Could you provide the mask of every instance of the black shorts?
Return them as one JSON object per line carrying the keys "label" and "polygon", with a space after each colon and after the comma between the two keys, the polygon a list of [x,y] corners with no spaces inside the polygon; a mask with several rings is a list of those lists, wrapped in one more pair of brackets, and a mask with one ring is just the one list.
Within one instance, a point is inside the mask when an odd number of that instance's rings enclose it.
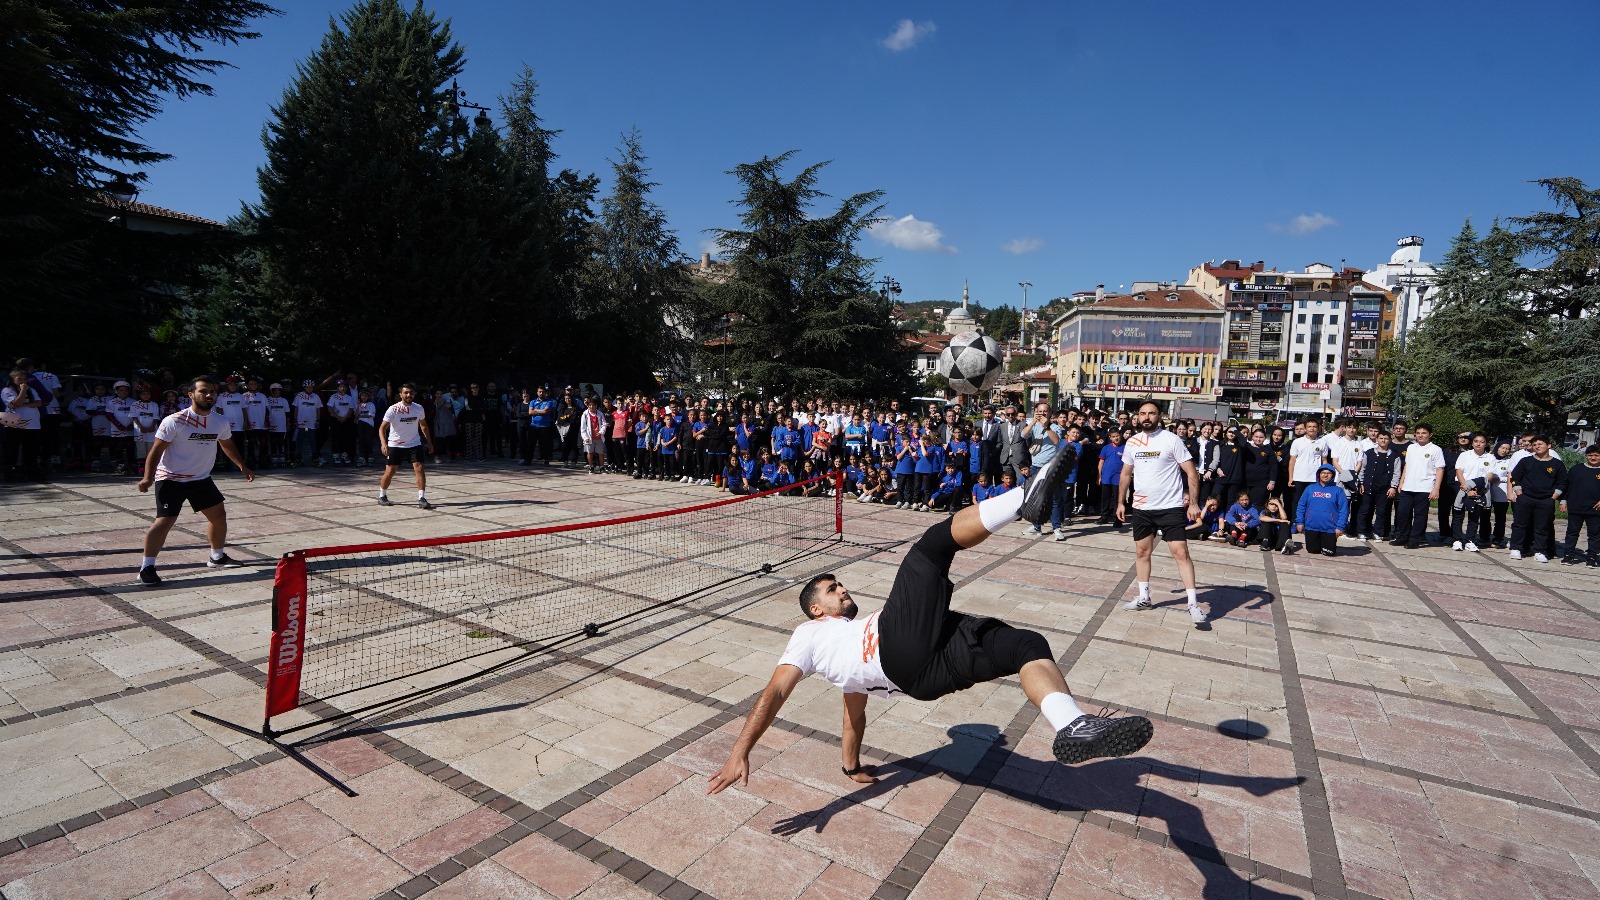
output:
{"label": "black shorts", "polygon": [[158,518],[177,517],[186,501],[196,513],[224,503],[224,497],[210,477],[198,480],[185,482],[162,479],[155,482],[156,514]]}
{"label": "black shorts", "polygon": [[954,588],[947,574],[954,555],[960,548],[952,537],[948,518],[928,529],[903,560],[879,620],[880,652],[886,676],[902,691],[917,700],[932,700],[985,682],[1017,674],[1028,661],[1053,658],[1047,641],[1036,632],[1015,628],[998,619],[972,616],[949,610]]}
{"label": "black shorts", "polygon": [[424,447],[420,446],[406,448],[400,447],[387,447],[385,465],[390,467],[411,466],[419,466],[424,464],[425,458]]}
{"label": "black shorts", "polygon": [[1189,525],[1187,518],[1187,511],[1180,507],[1159,510],[1146,510],[1134,509],[1131,513],[1132,537],[1136,542],[1159,532],[1163,541],[1171,542],[1187,541],[1186,531]]}

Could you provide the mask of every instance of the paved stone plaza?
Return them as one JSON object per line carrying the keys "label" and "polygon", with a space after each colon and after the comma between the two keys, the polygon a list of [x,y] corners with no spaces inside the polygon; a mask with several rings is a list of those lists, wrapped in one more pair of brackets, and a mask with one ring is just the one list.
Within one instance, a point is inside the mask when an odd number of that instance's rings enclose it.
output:
{"label": "paved stone plaza", "polygon": [[1481,555],[1354,545],[1339,559],[1279,556],[1209,544],[1194,547],[1213,628],[1191,626],[1170,560],[1157,550],[1154,612],[1120,609],[1134,589],[1130,538],[1104,528],[1078,527],[1066,543],[1024,539],[1020,523],[957,559],[957,608],[1036,627],[1049,637],[1080,703],[1142,713],[1157,721],[1154,741],[1137,756],[1067,768],[1051,760],[1049,730],[1012,679],[932,702],[870,700],[865,756],[886,778],[865,788],[839,774],[839,694],[816,677],[804,681],[754,755],[750,785],[707,798],[705,791],[799,616],[793,580],[833,567],[867,612],[880,605],[906,545],[934,516],[848,503],[844,544],[762,583],[667,610],[576,648],[581,655],[527,664],[358,725],[307,735],[305,753],[358,794],[352,799],[271,746],[189,715],[197,709],[252,726],[261,722],[272,561],[295,548],[572,522],[706,501],[711,490],[558,470],[451,465],[430,473],[436,511],[376,506],[374,471],[273,472],[250,485],[225,474],[233,551],[250,569],[206,570],[201,518],[186,512],[160,562],[166,584],[142,589],[133,576],[154,503],[127,479],[82,478],[0,492],[0,770],[0,887],[7,898],[402,897],[1032,898],[1195,897],[1567,898],[1600,896],[1600,580],[1595,571]]}

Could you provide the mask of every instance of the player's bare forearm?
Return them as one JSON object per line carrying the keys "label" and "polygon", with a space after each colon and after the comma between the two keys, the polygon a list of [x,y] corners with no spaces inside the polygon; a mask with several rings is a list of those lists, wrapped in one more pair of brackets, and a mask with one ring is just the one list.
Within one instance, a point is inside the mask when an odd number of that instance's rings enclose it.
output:
{"label": "player's bare forearm", "polygon": [[718,793],[736,782],[745,783],[748,779],[748,755],[774,720],[801,677],[800,669],[791,665],[780,664],[752,708],[723,768],[711,776],[708,794]]}
{"label": "player's bare forearm", "polygon": [[146,492],[153,482],[160,462],[170,442],[158,438],[153,443],[146,459],[144,474],[136,486],[140,492]]}
{"label": "player's bare forearm", "polygon": [[226,457],[235,464],[248,481],[254,481],[254,473],[245,462],[242,456],[238,451],[233,439],[229,438],[221,441],[220,446]]}
{"label": "player's bare forearm", "polygon": [[[848,693],[843,695],[844,725],[841,737],[841,754],[842,768],[850,772],[861,768],[860,749],[863,741],[866,724],[867,693]],[[849,776],[854,782],[866,784],[876,783],[878,779],[872,775],[857,771]]]}
{"label": "player's bare forearm", "polygon": [[1118,491],[1116,501],[1116,515],[1119,522],[1126,522],[1125,499],[1131,486],[1133,470],[1131,464],[1125,464],[1122,469],[1118,484]]}

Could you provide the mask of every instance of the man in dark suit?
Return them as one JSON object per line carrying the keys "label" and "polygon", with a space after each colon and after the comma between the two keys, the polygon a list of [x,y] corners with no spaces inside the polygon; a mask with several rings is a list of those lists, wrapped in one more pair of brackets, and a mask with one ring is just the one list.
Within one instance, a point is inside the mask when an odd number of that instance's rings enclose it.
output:
{"label": "man in dark suit", "polygon": [[996,416],[995,406],[988,404],[983,407],[980,418],[974,426],[974,434],[980,456],[978,471],[989,475],[993,484],[998,484],[998,479],[1002,469],[1001,456],[1002,436],[1005,426],[1004,420]]}
{"label": "man in dark suit", "polygon": [[1007,406],[1005,420],[1000,430],[1000,463],[1004,472],[1009,472],[1015,480],[1020,475],[1020,468],[1030,462],[1027,433],[1027,423],[1023,418],[1021,412],[1014,406]]}

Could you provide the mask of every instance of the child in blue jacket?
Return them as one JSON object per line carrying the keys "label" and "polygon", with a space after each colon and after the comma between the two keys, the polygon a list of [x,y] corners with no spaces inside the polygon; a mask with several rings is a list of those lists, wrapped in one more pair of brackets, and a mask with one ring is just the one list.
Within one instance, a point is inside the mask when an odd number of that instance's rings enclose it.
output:
{"label": "child in blue jacket", "polygon": [[1253,506],[1249,491],[1239,491],[1236,501],[1227,511],[1224,517],[1224,526],[1228,543],[1241,548],[1249,546],[1257,537],[1261,521],[1260,511]]}
{"label": "child in blue jacket", "polygon": [[1342,487],[1334,483],[1337,473],[1335,467],[1325,464],[1317,469],[1317,483],[1308,487],[1301,495],[1295,518],[1297,532],[1305,534],[1306,550],[1331,557],[1335,555],[1337,537],[1342,534],[1348,521],[1349,507],[1348,496]]}
{"label": "child in blue jacket", "polygon": [[960,470],[961,466],[957,461],[948,461],[945,466],[945,473],[939,484],[938,488],[933,493],[928,503],[929,509],[938,509],[942,506],[953,511],[955,503],[961,495],[961,490],[964,484],[964,477]]}

